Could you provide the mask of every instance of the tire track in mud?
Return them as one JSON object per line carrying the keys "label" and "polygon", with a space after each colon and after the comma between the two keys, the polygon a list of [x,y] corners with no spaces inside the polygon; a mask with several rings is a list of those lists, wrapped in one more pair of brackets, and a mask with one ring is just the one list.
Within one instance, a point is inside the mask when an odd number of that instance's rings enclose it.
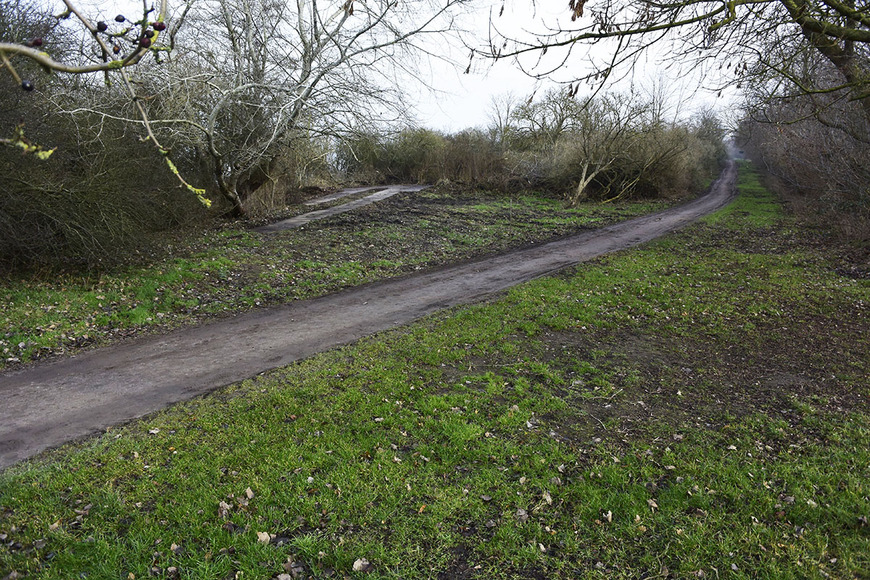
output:
{"label": "tire track in mud", "polygon": [[0,469],[71,440],[102,432],[109,426],[128,421],[254,375],[385,330],[398,327],[445,308],[479,301],[516,285],[614,251],[635,246],[682,227],[728,204],[735,194],[736,165],[731,161],[707,194],[682,206],[555,241],[432,271],[374,283],[314,299],[256,311],[159,336],[146,337],[0,375]]}

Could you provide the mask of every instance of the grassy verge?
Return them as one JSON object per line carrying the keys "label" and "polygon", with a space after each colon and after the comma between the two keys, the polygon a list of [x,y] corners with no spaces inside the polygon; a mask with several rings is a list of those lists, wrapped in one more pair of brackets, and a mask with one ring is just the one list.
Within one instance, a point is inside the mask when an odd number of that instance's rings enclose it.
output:
{"label": "grassy verge", "polygon": [[534,281],[488,303],[455,310],[273,372],[16,467],[0,475],[0,573],[37,578],[263,578],[328,577],[411,578],[867,577],[870,573],[870,438],[867,317],[870,284],[836,274],[829,255],[781,211],[745,169],[739,201],[706,221],[656,243],[596,261],[561,276]]}
{"label": "grassy verge", "polygon": [[634,203],[619,205],[590,205],[574,210],[565,209],[558,200],[530,196],[507,199],[479,193],[456,194],[426,192],[399,196],[359,210],[276,235],[260,235],[244,229],[226,229],[164,244],[165,254],[149,265],[93,275],[60,275],[49,278],[0,281],[0,368],[149,330],[164,330],[211,317],[323,294],[340,289],[506,249],[610,223],[663,208],[665,203]]}

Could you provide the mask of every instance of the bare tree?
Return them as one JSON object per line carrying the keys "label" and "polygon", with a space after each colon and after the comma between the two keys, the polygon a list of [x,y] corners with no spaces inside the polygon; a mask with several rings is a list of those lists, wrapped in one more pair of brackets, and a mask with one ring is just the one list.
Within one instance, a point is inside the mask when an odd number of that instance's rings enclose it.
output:
{"label": "bare tree", "polygon": [[516,109],[519,105],[519,98],[510,92],[492,97],[489,108],[489,133],[494,142],[502,146],[508,145],[515,128],[513,124],[513,116]]}
{"label": "bare tree", "polygon": [[560,146],[564,155],[573,157],[573,162],[565,164],[580,172],[576,177],[577,185],[567,197],[569,206],[575,206],[586,197],[589,185],[597,178],[610,169],[627,154],[629,147],[642,131],[641,121],[646,105],[621,95],[605,95],[584,103],[586,106],[575,105],[575,113],[572,117],[570,130],[561,141]]}
{"label": "bare tree", "polygon": [[403,72],[414,74],[422,35],[449,33],[453,15],[465,0],[397,2],[393,0],[377,0],[372,2],[297,0],[293,3],[246,0],[202,0],[192,6],[187,15],[188,24],[177,36],[176,49],[160,76],[169,82],[155,83],[157,76],[146,69],[137,96],[148,98],[147,110],[158,133],[177,147],[192,150],[209,161],[214,187],[230,204],[237,215],[245,212],[245,200],[261,186],[277,178],[276,169],[283,152],[298,139],[339,134],[354,127],[370,125],[373,119],[400,115],[404,106],[397,83]]}
{"label": "bare tree", "polygon": [[[569,6],[570,24],[543,26],[536,35],[499,35],[497,20],[492,44],[481,52],[490,58],[532,58],[533,75],[546,76],[555,71],[580,66],[580,57],[588,57],[591,67],[577,76],[580,80],[601,81],[609,79],[624,65],[630,66],[653,45],[661,45],[663,52],[676,60],[694,65],[716,63],[740,86],[753,77],[765,83],[780,83],[805,94],[838,92],[860,103],[865,117],[870,119],[870,67],[867,60],[870,43],[870,4],[845,0],[629,0],[571,0]],[[800,75],[802,62],[809,55],[822,57],[836,73],[836,79]],[[598,60],[590,51],[576,52],[599,44],[610,49]]]}
{"label": "bare tree", "polygon": [[524,103],[515,107],[512,114],[512,118],[516,126],[515,130],[524,147],[552,149],[563,134],[574,129],[574,125],[578,122],[583,115],[581,103],[574,99],[571,91],[567,92],[557,88],[552,88],[544,93],[542,97],[536,100],[533,95]]}
{"label": "bare tree", "polygon": [[[29,91],[34,85],[19,78],[10,57],[23,57],[57,72],[79,74],[103,71],[108,81],[116,74],[126,102],[118,107],[118,97],[75,105],[69,110],[130,121],[141,127],[179,179],[205,201],[203,189],[192,187],[182,176],[175,163],[207,163],[214,189],[231,203],[234,213],[243,214],[246,197],[274,178],[282,152],[297,140],[340,133],[353,126],[370,125],[373,119],[400,116],[403,106],[397,79],[414,77],[423,47],[420,39],[429,34],[447,34],[455,30],[453,17],[466,0],[359,1],[351,0],[298,0],[294,2],[239,0],[188,0],[168,19],[166,0],[156,10],[145,4],[141,18],[131,19],[119,15],[114,24],[92,20],[68,0],[63,0],[66,11],[57,18],[75,16],[92,44],[82,44],[81,56],[64,62],[23,43],[0,42],[0,64]],[[152,52],[156,62],[145,61],[142,57]],[[17,144],[30,145],[17,134]]]}

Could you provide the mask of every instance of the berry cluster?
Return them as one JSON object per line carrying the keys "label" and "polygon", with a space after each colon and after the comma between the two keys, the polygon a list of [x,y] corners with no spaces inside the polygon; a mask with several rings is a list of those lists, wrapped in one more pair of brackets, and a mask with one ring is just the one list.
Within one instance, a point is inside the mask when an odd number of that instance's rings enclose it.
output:
{"label": "berry cluster", "polygon": [[[120,55],[122,48],[121,41],[126,40],[134,46],[143,49],[149,49],[152,45],[154,36],[167,28],[166,23],[161,20],[149,22],[147,18],[137,22],[129,21],[124,15],[120,14],[114,18],[115,23],[122,24],[129,22],[128,26],[117,32],[109,32],[109,24],[104,21],[98,21],[92,31],[95,36],[99,34],[105,35],[111,42],[111,49],[114,55]],[[44,45],[44,40],[38,36],[25,43],[29,48],[38,48]],[[24,91],[33,91],[35,86],[31,80],[22,80],[20,86]]]}
{"label": "berry cluster", "polygon": [[[113,40],[112,51],[117,56],[122,50],[119,40],[126,39],[136,46],[146,49],[150,48],[152,44],[152,39],[156,33],[166,29],[166,24],[162,21],[157,21],[149,23],[147,21],[131,22],[124,15],[120,14],[115,17],[114,21],[122,25],[126,22],[130,22],[131,26],[118,32],[109,32],[109,24],[104,21],[100,21],[96,23],[96,30],[98,34],[104,34]],[[137,28],[141,31],[137,33]]]}

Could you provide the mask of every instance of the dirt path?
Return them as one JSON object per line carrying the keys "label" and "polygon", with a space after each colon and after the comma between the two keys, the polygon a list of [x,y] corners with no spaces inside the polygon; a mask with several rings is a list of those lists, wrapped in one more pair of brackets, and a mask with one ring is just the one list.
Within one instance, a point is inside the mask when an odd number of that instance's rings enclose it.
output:
{"label": "dirt path", "polygon": [[640,244],[679,228],[727,204],[733,196],[737,169],[732,162],[713,186],[709,194],[686,205],[542,245],[416,275],[367,285],[324,297],[253,312],[161,336],[153,336],[0,375],[0,468],[34,455],[43,450],[141,416],[175,403],[371,334],[408,323],[443,308],[474,302],[524,282],[607,253]]}
{"label": "dirt path", "polygon": [[326,209],[313,211],[264,226],[254,230],[263,233],[270,233],[300,227],[314,221],[350,211],[390,197],[399,193],[420,191],[430,186],[426,185],[396,185],[383,188],[373,187],[344,189],[332,195],[310,201],[306,205],[313,205],[330,202],[351,195],[371,190],[379,190],[374,193],[353,201]]}

